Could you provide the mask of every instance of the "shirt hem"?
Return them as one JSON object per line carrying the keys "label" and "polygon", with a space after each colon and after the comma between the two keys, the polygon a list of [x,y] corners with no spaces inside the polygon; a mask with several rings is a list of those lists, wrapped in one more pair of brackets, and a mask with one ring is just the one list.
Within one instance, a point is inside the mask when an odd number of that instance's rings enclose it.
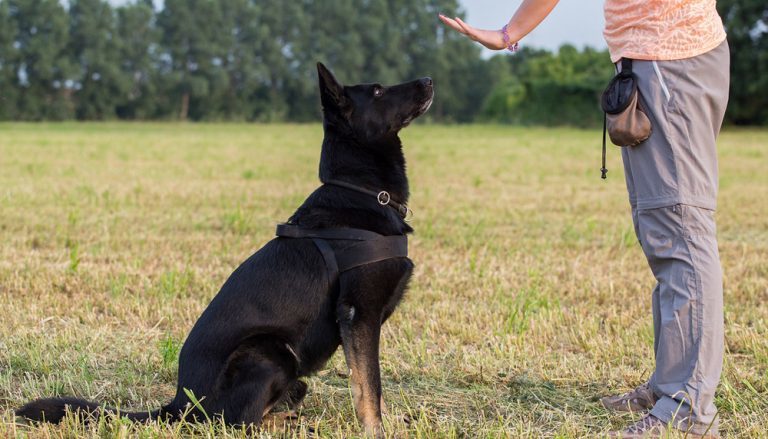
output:
{"label": "shirt hem", "polygon": [[652,61],[669,61],[680,60],[694,57],[708,52],[716,48],[726,40],[727,36],[728,35],[724,34],[714,42],[696,49],[686,51],[676,52],[672,54],[662,55],[650,53],[619,50],[615,52],[609,49],[611,56],[611,62],[616,63],[623,58],[627,58],[635,60]]}

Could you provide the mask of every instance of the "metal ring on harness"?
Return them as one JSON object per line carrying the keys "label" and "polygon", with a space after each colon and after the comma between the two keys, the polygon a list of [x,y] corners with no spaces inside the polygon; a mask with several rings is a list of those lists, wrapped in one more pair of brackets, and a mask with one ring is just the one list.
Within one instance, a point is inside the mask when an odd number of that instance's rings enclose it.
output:
{"label": "metal ring on harness", "polygon": [[409,223],[410,222],[412,221],[414,217],[414,213],[411,209],[406,206],[406,208],[405,206],[406,213],[404,217],[404,221]]}
{"label": "metal ring on harness", "polygon": [[390,194],[386,191],[382,191],[378,193],[377,198],[378,201],[380,205],[385,206],[389,204],[391,200],[391,198]]}

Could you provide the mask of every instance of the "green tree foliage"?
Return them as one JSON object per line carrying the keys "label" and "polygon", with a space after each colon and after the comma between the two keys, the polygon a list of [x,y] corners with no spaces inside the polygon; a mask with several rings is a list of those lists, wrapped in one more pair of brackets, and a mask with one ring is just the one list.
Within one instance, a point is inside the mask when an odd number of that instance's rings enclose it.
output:
{"label": "green tree foliage", "polygon": [[115,118],[116,105],[128,91],[128,76],[121,68],[120,47],[114,11],[108,2],[101,0],[71,0],[69,13],[70,25],[68,50],[70,61],[74,63],[74,69],[70,79],[73,83],[77,119],[99,120]]}
{"label": "green tree foliage", "polygon": [[70,83],[71,63],[67,56],[68,28],[68,17],[67,12],[58,0],[7,0],[11,19],[16,32],[13,45],[16,49],[16,57],[11,65],[16,74],[15,83],[17,87],[14,118],[36,120],[50,119],[57,120],[71,118],[75,112],[72,104]]}
{"label": "green tree foliage", "polygon": [[202,120],[206,115],[211,96],[218,92],[218,88],[227,88],[227,78],[222,67],[225,50],[224,45],[229,29],[224,26],[222,8],[225,3],[217,0],[166,0],[165,5],[158,18],[158,24],[162,34],[162,43],[164,50],[161,58],[164,62],[163,71],[167,76],[166,92],[175,97],[178,104],[174,109],[179,119],[185,120],[189,117]]}
{"label": "green tree foliage", "polygon": [[17,78],[17,74],[15,70],[17,63],[17,52],[14,46],[14,40],[16,33],[15,24],[11,17],[8,2],[0,2],[0,120],[9,119],[14,116],[14,109],[16,101],[16,95],[18,87]]}
{"label": "green tree foliage", "polygon": [[123,5],[117,9],[117,42],[119,46],[119,66],[122,73],[125,77],[125,91],[118,101],[116,107],[116,113],[118,117],[126,119],[147,119],[162,116],[162,112],[156,110],[169,107],[168,101],[160,91],[158,74],[154,56],[159,48],[159,33],[155,24],[155,16],[151,1]]}
{"label": "green tree foliage", "polygon": [[726,26],[731,53],[731,96],[727,116],[730,121],[737,124],[768,124],[768,3],[764,0],[719,0],[717,5]]}
{"label": "green tree foliage", "polygon": [[257,5],[247,0],[227,0],[222,2],[222,20],[224,28],[231,30],[222,42],[221,68],[226,76],[226,83],[216,89],[215,93],[210,98],[211,106],[219,117],[230,120],[254,118],[249,103],[249,98],[255,91],[254,73],[261,68],[256,61],[257,52],[253,49],[259,40],[257,21],[259,16]]}
{"label": "green tree foliage", "polygon": [[[489,121],[503,123],[587,126],[600,126],[599,95],[614,72],[605,52],[564,46],[554,53],[526,48],[516,55],[500,54],[486,60],[477,45],[439,23],[436,14],[463,15],[457,0],[167,0],[153,4],[152,0],[117,2],[109,0],[0,0],[0,120],[111,119],[167,119],[273,121],[314,121],[320,116],[314,63],[320,60],[332,68],[342,82],[376,82],[390,84],[429,75],[435,80],[438,92],[432,111],[423,120],[454,122]],[[763,0],[720,0],[718,6],[726,24],[732,50],[733,79],[729,118],[735,124],[768,124],[768,4]]]}
{"label": "green tree foliage", "polygon": [[489,93],[482,110],[482,118],[489,121],[527,124],[587,126],[598,126],[602,121],[602,113],[599,106],[599,98],[602,91],[614,73],[606,52],[589,49],[579,52],[573,46],[565,45],[555,54],[545,51],[525,49],[514,57],[497,57],[489,61],[493,71],[501,72],[496,87]]}

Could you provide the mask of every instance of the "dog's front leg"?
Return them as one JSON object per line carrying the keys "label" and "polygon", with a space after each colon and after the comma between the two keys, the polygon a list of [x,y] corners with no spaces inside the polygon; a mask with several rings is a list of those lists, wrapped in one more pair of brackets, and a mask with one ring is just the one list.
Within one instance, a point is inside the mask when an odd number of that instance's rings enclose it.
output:
{"label": "dog's front leg", "polygon": [[382,424],[381,411],[383,405],[379,359],[379,344],[381,316],[375,313],[368,314],[362,309],[357,309],[351,305],[342,305],[339,310],[339,322],[343,348],[347,364],[350,370],[350,378],[356,413],[367,434],[379,438],[384,436]]}

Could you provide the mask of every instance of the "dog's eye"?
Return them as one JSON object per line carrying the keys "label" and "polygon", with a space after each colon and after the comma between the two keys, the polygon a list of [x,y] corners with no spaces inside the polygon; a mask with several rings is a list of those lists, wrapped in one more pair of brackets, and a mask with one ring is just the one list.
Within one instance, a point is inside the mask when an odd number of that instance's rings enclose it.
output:
{"label": "dog's eye", "polygon": [[373,93],[374,97],[380,97],[384,94],[384,90],[382,87],[378,87],[378,86],[374,88]]}

